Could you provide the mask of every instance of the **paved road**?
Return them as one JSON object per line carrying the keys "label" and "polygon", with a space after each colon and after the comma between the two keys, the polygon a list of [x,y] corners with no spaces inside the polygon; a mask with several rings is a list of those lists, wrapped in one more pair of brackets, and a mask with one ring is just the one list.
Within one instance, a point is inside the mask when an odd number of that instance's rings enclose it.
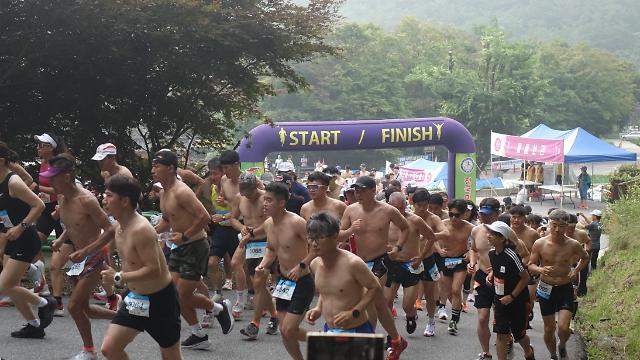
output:
{"label": "paved road", "polygon": [[[28,359],[67,359],[80,349],[81,342],[73,321],[70,317],[56,318],[47,331],[47,336],[42,340],[24,340],[11,338],[9,332],[20,327],[23,322],[14,308],[0,308],[0,356],[7,360]],[[426,338],[421,335],[427,319],[423,312],[419,312],[418,328],[414,334],[407,336],[401,309],[396,323],[400,331],[409,340],[409,347],[401,358],[406,359],[475,359],[479,350],[475,329],[476,313],[474,307],[469,305],[469,314],[462,314],[458,336],[452,336],[446,333],[446,324],[438,322],[435,338]],[[213,329],[207,330],[214,346],[210,351],[183,350],[184,359],[244,359],[257,360],[288,359],[287,353],[281,343],[280,337],[261,334],[258,340],[251,342],[244,340],[238,330],[248,322],[242,321],[237,323],[231,334],[223,336],[218,323]],[[159,353],[153,340],[147,334],[141,334],[128,349],[131,359],[159,359]],[[542,323],[536,308],[536,317],[529,332],[533,345],[537,349],[538,359],[548,359],[542,338]],[[108,325],[108,321],[96,320],[92,322],[94,338],[98,349]],[[517,345],[515,351],[515,359],[523,358],[522,351]],[[182,327],[183,339],[188,335],[188,328]],[[312,327],[305,323],[306,329]]]}

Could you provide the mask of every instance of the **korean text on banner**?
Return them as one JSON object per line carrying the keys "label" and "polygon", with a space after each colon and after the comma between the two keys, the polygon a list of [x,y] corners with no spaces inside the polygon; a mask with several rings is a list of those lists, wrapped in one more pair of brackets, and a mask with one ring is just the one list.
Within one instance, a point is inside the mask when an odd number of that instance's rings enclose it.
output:
{"label": "korean text on banner", "polygon": [[564,163],[564,139],[555,140],[528,138],[501,134],[492,132],[491,137],[491,154],[516,159],[549,163]]}

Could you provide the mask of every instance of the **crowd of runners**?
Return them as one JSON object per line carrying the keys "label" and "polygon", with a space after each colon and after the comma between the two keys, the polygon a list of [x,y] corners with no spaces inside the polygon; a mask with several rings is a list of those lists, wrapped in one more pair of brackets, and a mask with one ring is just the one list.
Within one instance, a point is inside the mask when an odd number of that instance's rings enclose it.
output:
{"label": "crowd of runners", "polygon": [[[99,352],[108,359],[128,359],[125,349],[140,332],[146,332],[158,343],[163,359],[188,359],[188,349],[209,349],[209,327],[217,320],[224,336],[232,334],[256,341],[261,333],[279,336],[292,359],[303,359],[300,343],[307,340],[304,323],[324,322],[323,331],[331,333],[385,333],[387,337],[387,359],[396,360],[409,345],[401,333],[414,334],[419,312],[426,313],[425,338],[442,333],[457,335],[460,317],[471,303],[477,308],[478,359],[507,359],[516,342],[523,348],[525,359],[535,359],[527,332],[531,318],[541,316],[544,323],[544,339],[550,359],[565,359],[578,296],[585,294],[588,272],[597,266],[602,213],[596,209],[588,217],[555,208],[544,217],[531,213],[531,208],[488,197],[477,204],[403,183],[394,165],[382,182],[362,167],[357,171],[323,166],[300,182],[292,164],[285,161],[261,176],[242,170],[238,153],[229,149],[208,162],[208,173],[203,177],[178,166],[178,156],[168,149],[153,154],[150,199],[159,201],[160,216],[150,220],[142,216],[138,205],[143,196],[142,186],[129,169],[117,162],[117,147],[110,143],[99,145],[93,158],[101,170],[104,192],[89,191],[77,179],[77,163],[60,137],[46,133],[34,137],[41,163],[35,179],[23,168],[15,152],[0,141],[0,253],[5,254],[0,279],[1,306],[14,306],[27,324],[11,333],[11,337],[42,339],[48,326],[55,327],[54,317],[71,315],[79,332],[77,360],[97,358]],[[91,319],[111,320],[100,349],[95,348]],[[46,280],[41,246],[53,232],[57,239],[51,244],[50,281]],[[397,329],[394,320],[402,310],[406,321],[405,329]],[[62,298],[67,278],[73,286],[66,305]],[[181,340],[181,316],[190,329],[190,336]],[[235,320],[244,319],[247,325],[234,331]],[[494,355],[491,350],[491,332],[496,333]],[[34,289],[24,288],[24,279],[29,279]],[[103,299],[105,306],[96,305],[92,298]]]}

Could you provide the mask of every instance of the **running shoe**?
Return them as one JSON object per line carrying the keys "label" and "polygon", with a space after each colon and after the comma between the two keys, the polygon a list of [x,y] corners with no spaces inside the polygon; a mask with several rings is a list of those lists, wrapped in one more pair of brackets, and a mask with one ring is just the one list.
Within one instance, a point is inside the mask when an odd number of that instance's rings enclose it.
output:
{"label": "running shoe", "polygon": [[463,304],[462,312],[467,313],[468,311],[468,306],[466,302],[464,303]]}
{"label": "running shoe", "polygon": [[492,355],[487,353],[481,352],[483,353],[479,353],[478,356],[477,360],[487,360],[492,359]]}
{"label": "running shoe", "polygon": [[514,355],[514,344],[513,339],[512,337],[507,345],[507,359],[509,360],[513,359]]}
{"label": "running shoe", "polygon": [[526,357],[525,356],[525,360],[535,360],[535,350],[533,346],[530,346],[532,350],[532,352],[530,356]]}
{"label": "running shoe", "polygon": [[391,341],[390,348],[388,349],[388,353],[386,359],[387,360],[397,360],[399,359],[402,352],[407,348],[408,344],[408,343],[405,339],[401,337],[399,341]]}
{"label": "running shoe", "polygon": [[423,311],[423,304],[421,299],[417,299],[415,305],[417,311]]}
{"label": "running shoe", "polygon": [[[39,294],[45,290],[45,285],[49,293],[48,288],[45,276],[44,264],[40,259],[34,263],[36,270],[33,275],[30,279],[31,279],[34,285],[33,293]],[[44,297],[50,294],[43,294]]]}
{"label": "running shoe", "polygon": [[231,279],[226,279],[223,286],[222,287],[223,290],[232,290],[233,286],[233,283]]}
{"label": "running shoe", "polygon": [[457,322],[453,320],[452,320],[449,322],[448,329],[449,334],[453,335],[457,335],[458,331],[457,326]]}
{"label": "running shoe", "polygon": [[209,328],[212,326],[213,320],[213,313],[207,311],[203,316],[203,317],[200,323],[201,323],[202,328]]}
{"label": "running shoe", "polygon": [[95,300],[102,302],[106,302],[107,300],[107,295],[105,290],[100,286],[93,292],[93,294],[92,295]]}
{"label": "running shoe", "polygon": [[416,321],[418,317],[417,315],[412,318],[411,319],[407,317],[406,322],[406,329],[408,334],[413,334],[415,331],[417,326],[417,322]]}
{"label": "running shoe", "polygon": [[225,299],[221,304],[223,308],[219,313],[215,316],[222,328],[223,334],[228,334],[233,328],[235,321],[231,308],[231,304],[229,300]]}
{"label": "running shoe", "polygon": [[121,295],[117,294],[114,295],[116,296],[112,299],[108,299],[107,297],[107,302],[104,304],[105,308],[114,311],[118,311],[119,306],[122,301],[122,299]]}
{"label": "running shoe", "polygon": [[397,310],[394,306],[393,308],[392,306],[391,313],[394,319],[397,318]]}
{"label": "running shoe", "polygon": [[240,330],[240,333],[245,336],[251,340],[256,340],[258,335],[259,329],[253,322],[250,322],[247,326],[247,327]]}
{"label": "running shoe", "polygon": [[0,299],[0,307],[12,307],[14,306],[13,302],[10,297],[4,297]]}
{"label": "running shoe", "polygon": [[254,295],[248,295],[247,301],[245,302],[244,307],[245,310],[253,310],[254,300]]}
{"label": "running shoe", "polygon": [[57,300],[54,298],[49,296],[45,298],[48,304],[43,307],[38,308],[38,316],[40,320],[40,329],[44,329],[51,324],[53,320],[54,312],[57,306]]}
{"label": "running shoe", "polygon": [[217,303],[221,303],[223,300],[223,295],[220,293],[216,292],[212,297],[211,300]]}
{"label": "running shoe", "polygon": [[467,302],[474,302],[475,300],[475,296],[473,292],[470,292],[467,298]]}
{"label": "running shoe", "polygon": [[569,327],[571,334],[574,334],[575,330],[575,321],[573,319],[570,321],[570,325]]}
{"label": "running shoe", "polygon": [[194,334],[191,334],[188,338],[181,343],[182,348],[197,349],[208,349],[211,345],[211,343],[208,338],[208,334],[203,337],[199,337]]}
{"label": "running shoe", "polygon": [[423,334],[426,337],[431,337],[435,336],[435,319],[431,320],[430,318],[427,323],[424,331]]}
{"label": "running shoe", "polygon": [[84,351],[82,351],[71,358],[68,360],[97,360],[98,358],[96,354],[89,352],[82,350]]}
{"label": "running shoe", "polygon": [[279,320],[277,317],[271,317],[268,324],[267,328],[266,333],[270,335],[277,335],[278,332]]}
{"label": "running shoe", "polygon": [[54,317],[61,317],[65,316],[65,314],[64,305],[61,303],[56,305],[56,309],[54,311]]}
{"label": "running shoe", "polygon": [[558,346],[558,349],[559,359],[562,360],[568,359],[567,348],[566,350],[566,345],[564,346]]}
{"label": "running shoe", "polygon": [[239,302],[237,302],[233,305],[232,310],[232,316],[236,319],[240,318],[243,312],[243,306],[241,306]]}
{"label": "running shoe", "polygon": [[448,319],[448,315],[445,307],[440,307],[438,310],[437,317],[441,320],[446,322]]}
{"label": "running shoe", "polygon": [[24,338],[41,339],[45,337],[45,333],[43,328],[33,326],[29,324],[25,324],[23,328],[17,331],[11,332],[11,336],[15,338]]}

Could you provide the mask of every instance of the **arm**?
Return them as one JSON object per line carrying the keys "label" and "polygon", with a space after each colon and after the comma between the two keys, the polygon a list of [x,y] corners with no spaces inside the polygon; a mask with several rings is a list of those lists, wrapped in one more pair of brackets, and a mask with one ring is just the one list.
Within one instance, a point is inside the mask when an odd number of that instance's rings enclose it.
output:
{"label": "arm", "polygon": [[471,248],[469,252],[469,257],[468,272],[471,273],[475,272],[475,269],[477,262],[478,257],[477,252],[476,239],[477,233],[481,227],[477,227],[473,229],[471,234],[472,238],[471,244]]}
{"label": "arm", "polygon": [[590,259],[590,255],[585,250],[579,242],[576,242],[575,246],[574,244],[575,250],[575,254],[579,256],[581,258],[580,259],[576,267],[572,272],[571,274],[571,278],[575,278],[585,267],[589,265]]}
{"label": "arm", "polygon": [[231,206],[231,217],[230,215],[229,221],[233,228],[237,231],[242,232],[245,227],[239,220],[242,214],[241,215],[240,206],[240,196],[239,196],[230,204]]}
{"label": "arm", "polygon": [[437,240],[440,241],[444,240],[444,241],[448,240],[450,235],[449,231],[441,219],[437,216],[433,216],[434,222],[434,228],[433,228]]}
{"label": "arm", "polygon": [[523,268],[519,275],[521,276],[518,283],[514,289],[510,294],[507,294],[500,299],[500,301],[503,305],[507,305],[514,301],[519,295],[527,286],[529,281],[530,274]]}
{"label": "arm", "polygon": [[81,200],[83,207],[91,218],[103,231],[99,236],[97,240],[92,242],[84,248],[79,249],[70,255],[72,261],[77,262],[81,261],[88,255],[94,253],[106,245],[115,238],[115,225],[110,223],[107,215],[100,206],[97,199],[92,195],[90,196],[82,196]]}
{"label": "arm", "polygon": [[272,242],[268,241],[267,240],[266,252],[260,263],[255,269],[256,272],[262,272],[267,268],[275,261],[277,254],[276,250],[273,246]]}
{"label": "arm", "polygon": [[426,223],[423,219],[418,217],[418,221],[416,221],[418,231],[423,237],[427,239],[425,245],[420,254],[420,258],[422,259],[426,258],[426,254],[431,250],[433,246],[436,241],[436,237],[433,231]]}
{"label": "arm", "polygon": [[170,225],[168,219],[167,219],[163,216],[161,216],[161,218],[157,225],[154,228],[158,234],[161,233],[168,231],[170,229]]}
{"label": "arm", "polygon": [[[288,278],[296,281],[309,271],[311,262],[315,259],[316,255],[313,251],[309,250],[306,256],[301,260],[300,264],[297,265],[292,269],[291,269],[287,275]],[[297,236],[298,240],[302,242],[306,249],[308,248],[306,239],[307,235],[306,226],[306,222],[300,219],[295,225],[295,229]],[[304,269],[299,265],[304,263]]]}
{"label": "arm", "polygon": [[[43,201],[35,195],[19,177],[11,177],[9,180],[9,195],[26,203],[30,206],[30,210],[26,217],[22,220],[24,224],[31,225],[38,219],[45,207]],[[13,224],[16,225],[7,231],[6,236],[8,241],[13,241],[19,238],[25,230],[20,224]]]}
{"label": "arm", "polygon": [[177,242],[172,240],[176,244],[184,243],[182,236],[186,237],[190,240],[202,232],[207,226],[210,220],[209,215],[202,204],[191,190],[184,188],[177,193],[177,200],[191,217],[192,221],[191,226],[185,231],[181,235]]}
{"label": "arm", "polygon": [[19,176],[28,187],[34,182],[32,177],[20,164],[12,162],[8,162],[8,168]]}
{"label": "arm", "polygon": [[404,216],[397,209],[392,207],[388,207],[388,211],[390,211],[390,217],[391,221],[401,232],[397,243],[389,254],[396,254],[403,247],[407,240],[409,233],[409,226],[408,222]]}
{"label": "arm", "polygon": [[529,257],[527,268],[532,273],[541,275],[546,273],[545,269],[539,266],[540,258],[540,253],[541,242],[537,241],[533,245],[531,253]]}
{"label": "arm", "polygon": [[350,215],[349,206],[343,214],[341,221],[340,231],[338,239],[340,244],[339,245],[346,242],[352,234],[354,234],[356,230],[352,225]]}
{"label": "arm", "polygon": [[177,171],[178,175],[182,178],[183,182],[191,186],[200,186],[203,182],[204,184],[204,179],[203,179],[192,171],[190,170],[178,168]]}

